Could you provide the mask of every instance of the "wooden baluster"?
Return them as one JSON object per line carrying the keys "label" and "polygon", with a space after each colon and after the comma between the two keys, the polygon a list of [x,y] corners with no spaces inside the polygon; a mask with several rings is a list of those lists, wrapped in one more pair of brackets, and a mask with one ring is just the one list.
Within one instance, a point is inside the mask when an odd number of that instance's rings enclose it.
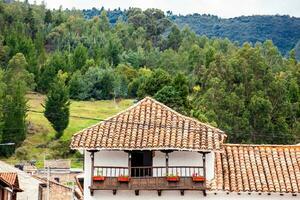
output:
{"label": "wooden baluster", "polygon": [[128,175],[130,178],[131,174],[131,158],[132,156],[130,150],[128,153]]}
{"label": "wooden baluster", "polygon": [[169,165],[169,156],[168,152],[165,153],[166,163],[166,174],[168,177],[169,172],[168,174],[169,169],[168,171]]}
{"label": "wooden baluster", "polygon": [[203,175],[206,179],[206,153],[204,153],[202,154],[203,166]]}
{"label": "wooden baluster", "polygon": [[[95,167],[94,164],[94,152],[96,151],[91,151],[90,158],[91,156],[91,185],[89,186],[93,186],[93,179]],[[94,193],[94,192],[95,191],[91,189],[90,191],[91,195],[92,197]]]}

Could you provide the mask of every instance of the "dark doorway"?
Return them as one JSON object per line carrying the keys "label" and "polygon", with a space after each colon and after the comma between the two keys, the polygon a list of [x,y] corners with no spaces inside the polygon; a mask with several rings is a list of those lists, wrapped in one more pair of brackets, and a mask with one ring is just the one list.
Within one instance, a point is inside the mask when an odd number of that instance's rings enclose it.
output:
{"label": "dark doorway", "polygon": [[152,153],[151,151],[132,151],[131,156],[131,168],[132,166],[131,172],[131,176],[134,177],[152,176],[152,166],[153,162]]}

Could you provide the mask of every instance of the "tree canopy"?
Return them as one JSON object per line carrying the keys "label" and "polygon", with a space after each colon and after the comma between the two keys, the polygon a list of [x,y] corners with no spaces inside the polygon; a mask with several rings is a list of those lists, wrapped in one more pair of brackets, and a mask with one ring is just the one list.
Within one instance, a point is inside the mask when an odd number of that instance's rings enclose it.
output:
{"label": "tree canopy", "polygon": [[[18,124],[13,125],[26,132],[24,120],[26,101],[23,97],[28,89],[48,95],[47,107],[51,108],[46,115],[60,136],[67,124],[69,97],[78,100],[104,100],[120,98],[135,98],[140,99],[146,96],[152,96],[181,113],[198,119],[224,130],[229,135],[228,142],[257,143],[292,143],[299,142],[300,132],[300,88],[300,64],[296,59],[299,48],[282,54],[293,47],[289,41],[286,48],[281,45],[285,39],[259,36],[258,39],[251,31],[243,38],[238,38],[237,30],[244,32],[243,28],[233,28],[242,23],[247,31],[253,19],[262,21],[264,17],[244,17],[226,20],[206,15],[194,15],[193,20],[188,16],[174,16],[170,13],[166,14],[158,9],[146,9],[130,8],[124,12],[120,10],[108,11],[104,9],[81,10],[50,10],[41,5],[33,5],[16,2],[7,4],[0,1],[0,86],[5,92],[0,92],[0,105],[8,104],[15,107],[17,98],[22,106],[23,114],[18,117]],[[279,22],[290,21],[286,25],[293,42],[299,32],[295,25],[299,19],[285,16],[273,16],[270,23],[276,23],[273,19],[283,19]],[[185,20],[191,23],[195,19],[199,19],[198,23],[203,25],[199,36],[194,32],[195,28],[182,27]],[[6,126],[5,115],[9,115],[2,105],[0,109],[0,131],[3,138]],[[267,31],[271,28],[266,24],[261,32]],[[63,81],[59,78],[63,73],[68,75]],[[16,88],[17,93],[8,93],[11,88]],[[214,35],[206,30],[215,31]],[[219,33],[224,32],[226,39]],[[8,95],[12,95],[9,102]]]}

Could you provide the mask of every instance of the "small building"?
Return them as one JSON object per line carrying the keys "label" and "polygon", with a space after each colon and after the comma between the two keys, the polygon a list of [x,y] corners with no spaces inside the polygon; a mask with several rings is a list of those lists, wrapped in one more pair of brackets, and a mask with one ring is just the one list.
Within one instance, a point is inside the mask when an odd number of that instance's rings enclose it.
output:
{"label": "small building", "polygon": [[84,183],[83,188],[84,200],[109,199],[169,199],[197,199],[201,198],[210,199],[281,199],[285,197],[290,198],[296,196],[300,193],[300,146],[296,145],[292,146],[286,145],[277,146],[267,145],[257,145],[225,144],[226,134],[221,130],[192,118],[184,116],[150,97],[146,97],[128,109],[108,119],[81,131],[73,136],[70,148],[84,151],[85,158],[84,165]]}
{"label": "small building", "polygon": [[65,159],[57,159],[55,160],[45,160],[44,164],[44,168],[46,169],[49,168],[53,170],[70,171],[71,165],[71,160]]}
{"label": "small building", "polygon": [[55,181],[49,180],[49,181],[45,178],[37,177],[39,176],[34,176],[36,179],[42,181],[44,186],[42,189],[42,193],[41,200],[47,200],[48,189],[47,185],[49,182],[49,199],[52,200],[75,200],[75,198],[73,198],[73,190],[72,188],[59,183]]}
{"label": "small building", "polygon": [[0,173],[3,172],[12,172],[17,174],[18,176],[19,183],[23,191],[17,195],[17,200],[29,200],[27,199],[34,200],[41,200],[42,192],[42,182],[36,179],[29,174],[2,161],[0,161]]}
{"label": "small building", "polygon": [[24,190],[20,189],[19,183],[18,176],[16,173],[8,172],[1,172],[0,175],[0,199],[3,200],[17,200],[17,193],[22,191]]}

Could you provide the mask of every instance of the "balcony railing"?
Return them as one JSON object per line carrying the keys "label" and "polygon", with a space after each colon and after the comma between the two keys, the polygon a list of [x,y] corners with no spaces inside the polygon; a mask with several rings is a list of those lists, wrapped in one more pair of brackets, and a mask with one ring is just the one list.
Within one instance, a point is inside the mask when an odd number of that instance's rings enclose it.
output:
{"label": "balcony railing", "polygon": [[138,167],[131,167],[131,170],[129,170],[129,167],[122,167],[100,166],[95,166],[94,169],[94,175],[98,175],[106,177],[113,177],[126,176],[143,178],[144,177],[165,177],[169,175],[177,175],[181,177],[191,177],[194,175],[202,175],[203,177],[203,167],[195,166],[171,166],[167,167],[163,166],[164,167],[160,166]]}
{"label": "balcony railing", "polygon": [[[135,167],[121,167],[99,166],[94,166],[94,177],[90,188],[92,193],[95,190],[112,190],[115,194],[117,190],[134,190],[137,192],[140,190],[157,190],[159,195],[162,190],[180,190],[182,194],[186,190],[194,190],[205,191],[205,178],[203,179],[205,174],[202,166],[173,166],[165,167],[167,166]],[[195,179],[195,177],[201,177],[202,179]],[[119,178],[123,178],[122,180]]]}

